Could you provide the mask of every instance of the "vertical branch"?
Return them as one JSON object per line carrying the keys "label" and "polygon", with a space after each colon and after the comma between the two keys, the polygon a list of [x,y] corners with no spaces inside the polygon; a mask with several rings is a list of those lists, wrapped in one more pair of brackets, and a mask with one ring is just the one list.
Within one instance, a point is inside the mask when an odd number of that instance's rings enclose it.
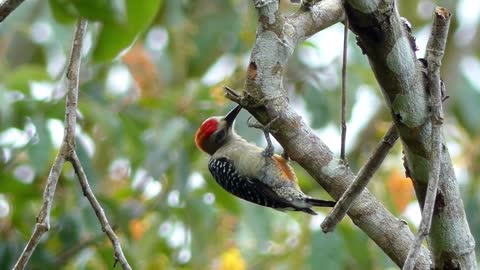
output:
{"label": "vertical branch", "polygon": [[430,37],[427,46],[426,57],[428,68],[428,86],[430,91],[432,112],[431,119],[432,126],[431,137],[431,165],[428,184],[422,214],[422,218],[418,233],[406,259],[403,270],[413,270],[421,245],[424,239],[430,232],[431,222],[434,209],[438,186],[440,173],[441,147],[441,127],[443,122],[441,84],[440,77],[440,68],[445,48],[451,15],[449,11],[441,7],[437,7],[434,14],[434,20]]}
{"label": "vertical branch", "polygon": [[344,25],[344,37],[343,35],[344,40],[343,49],[342,78],[341,101],[341,145],[340,158],[346,162],[345,152],[346,136],[347,127],[346,124],[346,68],[347,64],[348,34],[348,28],[349,30],[348,22],[348,18],[349,17],[345,16]]}
{"label": "vertical branch", "polygon": [[67,68],[66,76],[67,80],[67,92],[66,105],[65,120],[64,141],[71,149],[75,149],[75,141],[76,117],[77,111],[79,78],[81,59],[81,54],[83,39],[87,25],[87,21],[82,19],[77,24],[74,34],[74,39],[72,43],[70,58]]}

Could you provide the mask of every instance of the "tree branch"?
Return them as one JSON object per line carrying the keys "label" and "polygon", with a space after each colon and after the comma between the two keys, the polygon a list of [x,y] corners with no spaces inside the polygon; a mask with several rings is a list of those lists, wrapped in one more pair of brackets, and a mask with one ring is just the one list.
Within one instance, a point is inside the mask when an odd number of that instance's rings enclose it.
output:
{"label": "tree branch", "polygon": [[23,3],[24,0],[6,0],[5,2],[0,5],[0,23],[4,21],[11,13],[12,12],[22,3]]}
{"label": "tree branch", "polygon": [[[431,140],[432,125],[430,121],[429,94],[425,87],[426,82],[421,71],[421,64],[415,57],[413,45],[408,33],[408,29],[405,29],[393,1],[367,0],[346,0],[344,7],[350,23],[351,29],[357,36],[358,44],[368,57],[376,78],[380,85],[395,122],[398,131],[403,143],[405,156],[405,166],[408,176],[412,179],[418,199],[422,208],[425,197],[429,175],[428,169],[432,163]],[[442,178],[433,215],[431,232],[429,236],[435,265],[439,269],[449,268],[476,269],[476,261],[474,249],[474,240],[469,229],[463,205],[456,181],[452,163],[446,147],[441,156],[440,174]]]}
{"label": "tree branch", "polygon": [[445,49],[450,21],[451,13],[442,7],[437,7],[434,13],[434,20],[430,37],[427,45],[426,56],[428,71],[428,81],[429,91],[431,95],[431,106],[432,110],[431,121],[432,125],[431,138],[431,165],[427,189],[422,214],[422,218],[418,232],[413,245],[410,250],[403,268],[405,270],[412,270],[415,264],[419,250],[424,239],[430,232],[432,218],[440,175],[441,147],[442,143],[441,136],[441,127],[443,123],[442,100],[440,72],[440,68]]}
{"label": "tree branch", "polygon": [[346,70],[347,66],[348,32],[349,31],[348,26],[348,19],[349,18],[345,17],[344,22],[344,34],[343,47],[342,68],[342,72],[341,77],[342,75],[341,96],[341,141],[340,158],[347,164],[345,153],[346,139],[347,128],[346,119],[346,80],[347,74]]}
{"label": "tree branch", "polygon": [[48,176],[46,185],[43,196],[43,203],[38,215],[36,219],[36,223],[32,234],[27,244],[19,258],[16,263],[13,269],[16,270],[24,269],[44,233],[50,229],[50,216],[51,206],[53,202],[55,192],[59,177],[65,161],[64,151],[63,147],[62,147],[56,157]]}
{"label": "tree branch", "polygon": [[102,229],[108,237],[113,245],[115,257],[114,266],[118,260],[123,269],[132,269],[128,263],[124,255],[118,238],[110,225],[103,209],[99,203],[89,185],[87,177],[83,169],[80,161],[75,150],[69,160],[72,164],[81,186],[83,192],[89,201],[101,225]]}
{"label": "tree branch", "polygon": [[85,195],[90,202],[101,224],[103,230],[110,239],[113,245],[115,254],[115,265],[118,260],[124,269],[131,269],[121,249],[118,239],[112,229],[107,220],[103,210],[99,204],[89,186],[88,181],[75,151],[75,138],[76,116],[78,97],[79,74],[80,68],[83,39],[87,25],[87,21],[81,18],[76,25],[72,46],[69,63],[66,74],[67,80],[67,88],[64,137],[59,151],[50,171],[44,193],[43,204],[38,216],[34,230],[31,237],[13,269],[18,270],[25,268],[42,235],[50,229],[50,212],[58,179],[64,164],[66,160],[70,161],[73,165],[80,182]]}
{"label": "tree branch", "polygon": [[330,213],[321,224],[322,229],[325,233],[333,231],[335,227],[345,216],[353,203],[366,187],[373,175],[378,169],[398,138],[398,133],[394,124],[392,124],[380,143],[376,147],[374,151],[360,171],[353,182],[343,194],[337,202],[335,206]]}
{"label": "tree branch", "polygon": [[302,8],[288,17],[294,30],[295,35],[293,39],[300,43],[322,30],[344,19],[344,11],[340,0],[323,0],[316,3],[316,4],[307,8]]}
{"label": "tree branch", "polygon": [[[322,8],[329,8],[336,3],[341,4],[335,0],[323,0],[316,4],[311,10],[315,10],[326,17],[318,17],[311,19],[313,15],[304,13],[309,11],[300,11],[289,17],[284,17],[278,9],[278,1],[254,1],[255,4],[261,2],[265,5],[256,5],[259,16],[256,40],[252,51],[245,84],[245,92],[240,97],[234,98],[262,123],[266,124],[277,117],[281,117],[272,125],[273,135],[280,143],[292,159],[296,161],[328,192],[337,199],[342,195],[354,179],[354,175],[350,169],[344,166],[343,162],[333,156],[332,152],[301,119],[299,115],[290,107],[283,88],[283,74],[289,57],[298,43],[313,33],[306,30],[309,26],[301,26],[306,20],[313,20],[316,32],[341,20],[342,12],[334,13],[337,17],[322,12]],[[350,209],[349,214],[355,224],[361,228],[397,265],[401,265],[405,259],[414,237],[408,226],[388,212],[372,195],[368,190],[364,190],[360,195],[356,204]],[[431,264],[427,251],[423,248],[418,269],[429,269]]]}

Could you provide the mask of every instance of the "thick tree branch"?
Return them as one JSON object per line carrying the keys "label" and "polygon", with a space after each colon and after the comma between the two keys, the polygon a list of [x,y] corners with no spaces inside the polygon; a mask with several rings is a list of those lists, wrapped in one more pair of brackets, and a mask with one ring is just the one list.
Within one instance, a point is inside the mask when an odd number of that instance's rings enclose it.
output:
{"label": "thick tree branch", "polygon": [[4,21],[6,17],[7,17],[22,3],[23,3],[24,0],[7,0],[1,4],[0,7],[0,23]]}
{"label": "thick tree branch", "polygon": [[[415,56],[412,41],[400,18],[394,1],[366,0],[346,0],[344,7],[350,23],[351,29],[357,36],[358,44],[369,58],[370,64],[380,85],[392,114],[404,147],[406,173],[412,178],[417,196],[422,208],[425,198],[429,176],[429,168],[432,161],[431,142],[432,127],[430,120],[429,98],[430,94],[425,87],[426,82],[421,71],[421,65]],[[476,269],[476,265],[474,249],[474,241],[469,229],[448,150],[444,146],[442,150],[440,174],[443,178],[440,183],[432,221],[432,227],[429,237],[436,269],[454,268],[467,269]]]}
{"label": "thick tree branch", "polygon": [[[228,95],[236,100],[262,123],[266,124],[277,117],[281,117],[272,125],[273,134],[293,160],[297,161],[324,189],[337,199],[342,195],[354,179],[354,174],[338,159],[334,157],[331,151],[302,120],[300,116],[290,107],[283,88],[283,74],[289,57],[298,43],[313,33],[301,29],[304,21],[298,18],[311,18],[311,14],[301,13],[306,11],[300,11],[289,17],[284,17],[278,9],[278,1],[266,1],[254,0],[259,14],[259,23],[255,45],[252,51],[245,86],[245,91],[242,96]],[[401,265],[405,259],[414,237],[408,226],[388,212],[372,195],[368,190],[364,190],[360,195],[356,204],[350,209],[349,214],[355,224],[361,228],[397,265]],[[335,17],[326,13],[324,18],[315,18],[315,32],[341,20],[342,12],[337,12]],[[427,251],[423,248],[417,269],[429,269],[431,264]],[[316,4],[311,10],[321,10],[339,2],[334,0],[323,0]]]}
{"label": "thick tree branch", "polygon": [[297,41],[297,43],[301,42],[312,36],[322,30],[344,19],[344,11],[340,0],[322,0],[321,2],[307,8],[303,8],[288,17],[289,20],[294,31],[294,35],[293,40]]}
{"label": "thick tree branch", "polygon": [[50,171],[44,193],[43,205],[39,213],[35,227],[31,237],[13,269],[18,270],[25,268],[42,235],[50,229],[50,212],[58,179],[65,161],[70,161],[73,165],[78,177],[85,195],[91,203],[104,231],[110,239],[113,245],[115,253],[115,264],[118,260],[124,269],[131,269],[121,249],[118,239],[112,229],[107,220],[103,210],[94,196],[89,186],[85,173],[75,151],[75,137],[76,115],[78,99],[78,92],[79,76],[83,39],[87,25],[87,21],[81,18],[76,25],[69,62],[66,73],[67,81],[67,89],[64,136],[59,152]]}
{"label": "thick tree branch", "polygon": [[394,124],[392,124],[380,143],[376,147],[374,151],[360,171],[354,181],[342,195],[331,212],[325,219],[321,225],[322,229],[325,233],[333,231],[335,227],[344,217],[356,199],[366,187],[374,173],[376,172],[391,149],[398,138],[398,133]]}

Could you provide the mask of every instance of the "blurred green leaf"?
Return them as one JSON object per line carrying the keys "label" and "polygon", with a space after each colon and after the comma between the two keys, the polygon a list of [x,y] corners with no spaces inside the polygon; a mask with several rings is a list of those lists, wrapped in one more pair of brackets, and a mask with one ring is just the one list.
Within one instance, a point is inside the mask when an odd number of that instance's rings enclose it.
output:
{"label": "blurred green leaf", "polygon": [[58,223],[58,235],[63,245],[63,249],[69,249],[77,245],[80,240],[81,227],[78,212],[75,211],[70,214],[62,215]]}
{"label": "blurred green leaf", "polygon": [[[187,67],[191,76],[198,76],[204,73],[207,68],[218,59],[218,57],[234,48],[238,41],[239,37],[240,23],[240,19],[236,11],[230,1],[218,0],[196,1],[192,3],[192,15],[196,21],[195,31],[189,31],[193,34],[191,38],[194,43],[194,47],[195,52],[189,55],[189,64]],[[209,5],[209,9],[201,9],[205,5]],[[178,46],[183,46],[186,44],[178,44]],[[179,48],[173,48],[174,51]],[[224,25],[228,25],[227,29]]]}
{"label": "blurred green leaf", "polygon": [[76,142],[77,150],[78,157],[82,165],[87,178],[91,187],[91,188],[95,190],[99,181],[99,177],[96,171],[96,169],[92,162],[92,161],[88,154],[84,144],[77,138]]}
{"label": "blurred green leaf", "polygon": [[320,128],[326,125],[330,121],[332,117],[330,113],[329,103],[326,97],[320,97],[325,94],[312,88],[313,87],[309,87],[304,91],[303,99],[305,100],[308,111],[312,113],[312,119],[311,126],[315,129]]}
{"label": "blurred green leaf", "polygon": [[76,20],[77,15],[71,1],[67,0],[50,0],[48,1],[49,3],[50,9],[56,21],[63,24],[71,24],[75,22]]}
{"label": "blurred green leaf", "polygon": [[303,41],[300,45],[301,46],[308,47],[316,49],[320,49],[315,43],[308,40]]}
{"label": "blurred green leaf", "polygon": [[29,83],[33,81],[52,81],[44,66],[40,65],[30,64],[26,64],[19,67],[3,75],[3,82],[7,88],[13,89],[15,90],[19,90],[25,93],[29,93],[30,87]]}
{"label": "blurred green leaf", "polygon": [[113,0],[115,1],[107,0],[70,0],[80,15],[84,18],[95,21],[99,21],[105,23],[125,23],[122,19],[123,14],[121,14],[125,12],[125,0]]}
{"label": "blurred green leaf", "polygon": [[122,23],[118,23],[104,22],[97,38],[97,42],[93,54],[94,61],[108,61],[114,58],[124,49],[134,42],[137,36],[141,34],[152,21],[162,3],[162,0],[148,0],[142,1],[130,0],[126,0],[126,10],[127,20]]}
{"label": "blurred green leaf", "polygon": [[27,149],[31,160],[31,163],[35,170],[37,175],[41,176],[46,175],[49,170],[49,165],[51,164],[51,160],[49,157],[53,149],[49,133],[46,126],[46,122],[44,118],[39,116],[32,119],[34,125],[35,125],[37,134],[33,144],[29,144]]}
{"label": "blurred green leaf", "polygon": [[93,21],[98,21],[108,23],[124,23],[122,20],[122,16],[124,12],[125,6],[124,0],[116,0],[112,1],[106,0],[49,0],[50,7],[55,19],[61,23],[69,24],[75,21],[79,16]]}
{"label": "blurred green leaf", "polygon": [[463,80],[460,80],[457,82],[461,84],[456,87],[456,93],[453,106],[454,111],[458,118],[461,123],[471,135],[480,134],[480,113],[478,113],[478,106],[480,103],[480,93],[474,89],[468,80],[464,78]]}
{"label": "blurred green leaf", "polygon": [[320,266],[324,269],[345,269],[345,259],[344,246],[342,242],[341,237],[336,233],[329,234],[325,234],[321,231],[317,231],[312,234],[311,247],[311,252],[309,262],[311,269],[315,269]]}
{"label": "blurred green leaf", "polygon": [[337,226],[338,230],[341,234],[343,239],[343,246],[346,252],[345,253],[349,255],[355,259],[349,261],[354,264],[351,269],[373,269],[374,267],[369,249],[364,248],[368,245],[369,240],[368,236],[363,233],[359,233],[359,231],[351,225],[349,223],[348,225],[343,223]]}

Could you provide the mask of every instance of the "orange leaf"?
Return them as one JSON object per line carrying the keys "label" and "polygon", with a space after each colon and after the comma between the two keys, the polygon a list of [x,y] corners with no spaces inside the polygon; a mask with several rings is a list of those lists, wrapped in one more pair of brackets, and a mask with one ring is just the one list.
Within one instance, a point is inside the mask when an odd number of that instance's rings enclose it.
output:
{"label": "orange leaf", "polygon": [[122,60],[127,66],[131,74],[138,86],[140,90],[142,97],[156,97],[160,92],[162,87],[160,79],[159,73],[155,65],[151,60],[152,57],[150,56],[141,43],[136,43],[126,54],[122,56]]}
{"label": "orange leaf", "polygon": [[145,224],[142,220],[134,219],[129,222],[129,228],[131,233],[134,240],[138,240],[141,239],[146,229],[146,225]]}
{"label": "orange leaf", "polygon": [[412,184],[411,179],[404,176],[401,173],[398,169],[393,169],[390,174],[388,179],[387,186],[390,195],[391,195],[393,203],[400,213],[404,211],[409,202],[413,199],[414,193],[413,185]]}

